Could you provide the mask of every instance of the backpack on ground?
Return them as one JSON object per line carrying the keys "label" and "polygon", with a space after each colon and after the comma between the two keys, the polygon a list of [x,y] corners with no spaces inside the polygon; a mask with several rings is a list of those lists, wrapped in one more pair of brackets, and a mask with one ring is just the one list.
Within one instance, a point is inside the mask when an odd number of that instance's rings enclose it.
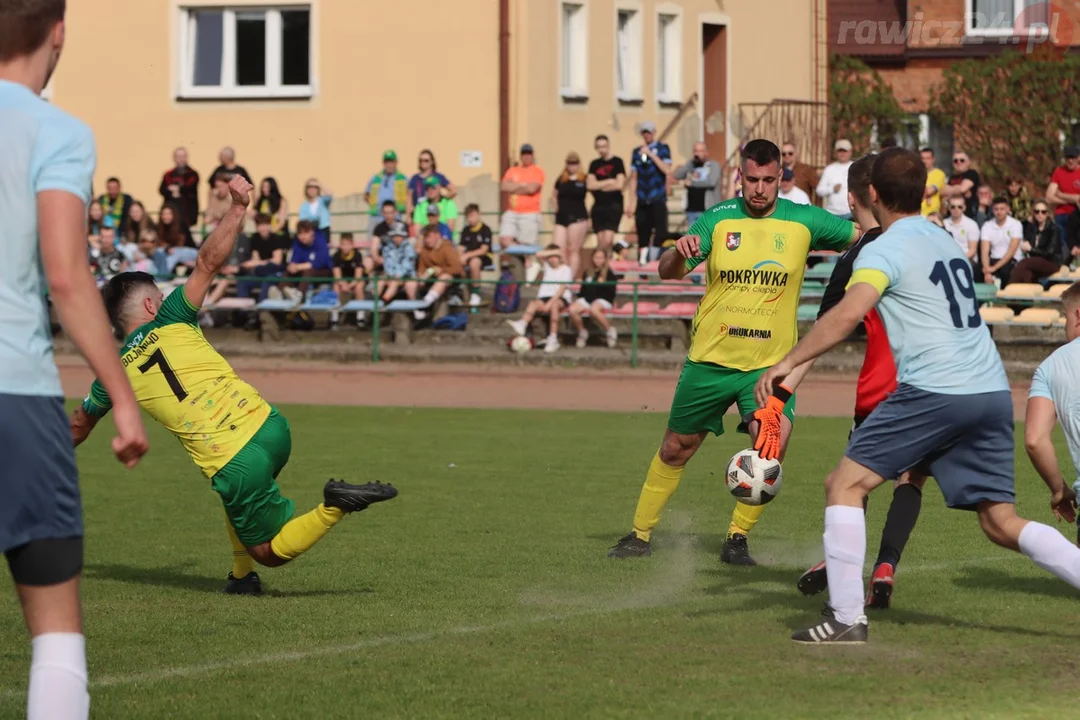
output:
{"label": "backpack on ground", "polygon": [[289,330],[309,331],[315,329],[315,322],[312,316],[306,311],[299,310],[288,313],[286,320],[286,325]]}
{"label": "backpack on ground", "polygon": [[507,314],[514,313],[518,310],[521,300],[521,291],[520,286],[512,273],[508,269],[503,271],[495,291],[492,307],[494,312]]}

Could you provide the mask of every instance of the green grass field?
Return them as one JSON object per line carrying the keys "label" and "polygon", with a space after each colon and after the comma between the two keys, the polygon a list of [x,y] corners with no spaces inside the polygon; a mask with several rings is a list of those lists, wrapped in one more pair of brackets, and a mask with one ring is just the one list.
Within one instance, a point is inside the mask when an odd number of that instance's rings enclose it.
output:
{"label": "green grass field", "polygon": [[[973,514],[945,510],[936,487],[927,486],[922,517],[899,571],[895,609],[871,618],[871,643],[864,648],[803,648],[789,642],[789,632],[816,618],[823,598],[802,598],[793,587],[799,572],[821,555],[823,476],[842,453],[849,423],[839,419],[800,419],[785,468],[785,485],[750,539],[760,568],[730,568],[717,557],[733,502],[723,484],[723,464],[746,438],[711,439],[691,465],[657,532],[651,559],[606,560],[606,548],[627,531],[643,475],[663,428],[664,415],[643,414],[284,407],[293,429],[293,458],[282,476],[282,488],[304,511],[317,502],[328,476],[391,480],[402,490],[399,499],[347,519],[310,553],[285,568],[261,570],[268,598],[235,598],[218,594],[231,561],[220,503],[173,438],[151,426],[152,451],[137,470],[124,473],[108,453],[108,422],[79,452],[88,535],[84,590],[94,718],[733,717],[1067,717],[1077,664],[1076,591],[982,538]],[[0,609],[0,718],[20,716],[29,654],[14,595]],[[1018,446],[1020,512],[1048,522],[1047,494]],[[872,561],[891,490],[885,486],[871,498],[867,563]]]}

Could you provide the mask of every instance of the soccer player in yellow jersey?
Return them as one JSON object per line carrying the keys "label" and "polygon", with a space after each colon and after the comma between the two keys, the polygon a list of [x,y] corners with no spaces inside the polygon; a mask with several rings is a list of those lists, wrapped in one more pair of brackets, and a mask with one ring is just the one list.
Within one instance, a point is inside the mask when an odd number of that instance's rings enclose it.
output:
{"label": "soccer player in yellow jersey", "polygon": [[[742,419],[738,431],[750,433],[763,457],[782,457],[791,432],[796,396],[780,386],[760,410],[753,394],[757,378],[795,345],[797,338],[797,309],[808,253],[813,250],[843,250],[857,237],[855,225],[818,208],[778,199],[781,153],[774,143],[759,138],[748,143],[742,151],[743,196],[713,206],[660,258],[659,274],[662,279],[681,279],[704,261],[706,265],[706,289],[692,324],[690,350],[676,388],[666,430],[659,450],[653,458],[635,512],[632,531],[611,548],[609,558],[651,555],[650,539],[665,504],[677,488],[686,465],[709,433],[723,434],[722,417],[736,403]],[[726,563],[753,566],[746,539],[765,507],[737,503],[720,558]]]}
{"label": "soccer player in yellow jersey", "polygon": [[[229,183],[232,207],[200,249],[196,266],[184,285],[165,298],[149,274],[125,272],[112,278],[104,290],[105,304],[115,328],[123,332],[122,363],[141,407],[176,436],[224,502],[233,549],[233,566],[224,591],[233,594],[261,594],[261,583],[254,569],[254,560],[268,567],[280,566],[308,550],[348,513],[365,510],[370,504],[394,498],[398,492],[389,484],[353,485],[332,480],[324,487],[324,502],[308,513],[292,519],[295,504],[281,495],[276,479],[290,457],[291,441],[289,422],[252,387],[240,379],[230,365],[205,339],[196,316],[211,284],[230,255],[244,218],[252,185],[238,175]],[[81,407],[74,411],[70,424],[75,446],[81,443],[112,406],[108,394],[96,380]]]}

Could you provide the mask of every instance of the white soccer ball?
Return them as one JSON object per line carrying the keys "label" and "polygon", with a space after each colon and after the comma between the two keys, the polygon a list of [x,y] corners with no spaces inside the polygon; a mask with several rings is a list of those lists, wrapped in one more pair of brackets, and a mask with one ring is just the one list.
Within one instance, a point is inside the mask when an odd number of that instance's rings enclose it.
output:
{"label": "white soccer ball", "polygon": [[729,461],[726,472],[726,484],[732,495],[745,504],[753,506],[763,505],[769,502],[779,494],[782,484],[782,470],[779,460],[763,460],[756,450],[748,449],[736,453]]}
{"label": "white soccer ball", "polygon": [[530,338],[522,336],[514,336],[509,342],[509,348],[515,353],[521,355],[527,353],[533,349],[533,343]]}

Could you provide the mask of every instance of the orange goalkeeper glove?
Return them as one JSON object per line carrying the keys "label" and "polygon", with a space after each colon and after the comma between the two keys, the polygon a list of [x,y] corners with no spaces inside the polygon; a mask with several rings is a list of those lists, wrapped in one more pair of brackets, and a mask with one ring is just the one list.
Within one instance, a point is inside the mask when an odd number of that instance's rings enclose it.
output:
{"label": "orange goalkeeper glove", "polygon": [[784,385],[778,385],[768,399],[764,407],[759,409],[753,413],[752,419],[759,421],[759,429],[754,448],[764,460],[778,459],[781,449],[781,418],[786,404],[792,395],[792,391]]}

